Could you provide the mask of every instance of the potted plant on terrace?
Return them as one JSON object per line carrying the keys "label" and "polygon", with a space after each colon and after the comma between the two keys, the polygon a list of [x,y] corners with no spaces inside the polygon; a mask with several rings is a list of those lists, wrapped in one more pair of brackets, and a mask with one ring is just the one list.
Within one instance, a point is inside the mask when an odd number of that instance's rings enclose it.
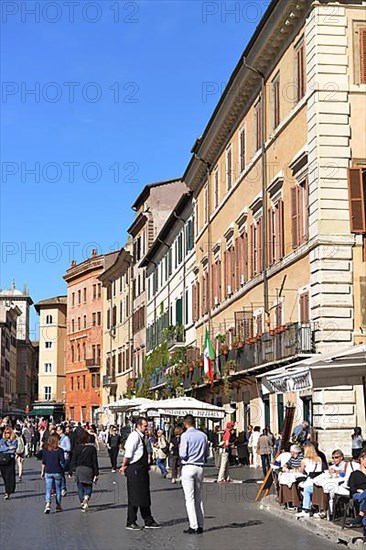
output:
{"label": "potted plant on terrace", "polygon": [[225,368],[225,374],[228,376],[235,374],[235,371],[236,363],[234,360],[230,360],[226,363]]}

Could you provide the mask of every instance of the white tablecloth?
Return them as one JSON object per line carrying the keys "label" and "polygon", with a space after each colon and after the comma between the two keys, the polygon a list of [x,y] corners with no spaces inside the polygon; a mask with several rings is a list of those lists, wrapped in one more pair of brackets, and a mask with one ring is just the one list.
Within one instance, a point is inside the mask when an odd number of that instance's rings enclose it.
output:
{"label": "white tablecloth", "polygon": [[298,480],[297,479],[305,476],[305,474],[300,472],[281,472],[279,476],[279,484],[284,485],[288,485],[286,486],[291,487],[293,483],[294,483]]}

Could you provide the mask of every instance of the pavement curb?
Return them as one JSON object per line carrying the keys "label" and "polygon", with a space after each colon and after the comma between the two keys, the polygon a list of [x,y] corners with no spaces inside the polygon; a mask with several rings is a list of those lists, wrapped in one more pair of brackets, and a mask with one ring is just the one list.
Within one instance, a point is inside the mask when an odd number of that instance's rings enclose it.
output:
{"label": "pavement curb", "polygon": [[366,548],[361,539],[354,541],[357,539],[362,538],[362,532],[351,529],[343,530],[338,526],[331,523],[326,520],[307,519],[303,518],[299,520],[296,518],[294,513],[284,511],[280,505],[275,500],[275,495],[271,495],[264,498],[258,505],[260,510],[267,511],[271,513],[306,529],[336,544],[342,544],[352,549]]}

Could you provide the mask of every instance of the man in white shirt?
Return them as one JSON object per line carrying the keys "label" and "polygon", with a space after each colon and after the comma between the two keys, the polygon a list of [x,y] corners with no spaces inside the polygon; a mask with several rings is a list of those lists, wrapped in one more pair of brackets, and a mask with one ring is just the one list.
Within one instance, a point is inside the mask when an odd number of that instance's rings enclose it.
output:
{"label": "man in white shirt", "polygon": [[151,512],[150,482],[149,473],[148,454],[144,439],[146,430],[148,425],[147,420],[143,417],[138,417],[136,424],[136,428],[128,437],[125,444],[125,452],[120,473],[126,476],[127,480],[128,505],[127,522],[126,528],[130,530],[136,530],[138,531],[142,529],[137,523],[137,517],[138,507],[145,524],[145,528],[158,528],[162,527],[153,519]]}

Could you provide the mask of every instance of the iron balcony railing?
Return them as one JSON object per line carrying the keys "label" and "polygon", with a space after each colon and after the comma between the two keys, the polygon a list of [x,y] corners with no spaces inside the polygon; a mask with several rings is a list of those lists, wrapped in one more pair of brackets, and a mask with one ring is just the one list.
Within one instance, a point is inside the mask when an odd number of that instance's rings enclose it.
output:
{"label": "iron balcony railing", "polygon": [[153,389],[161,386],[165,384],[167,380],[167,376],[165,371],[161,370],[158,370],[153,373],[150,379],[150,389]]}
{"label": "iron balcony railing", "polygon": [[185,343],[185,335],[184,333],[180,333],[178,334],[171,335],[168,337],[168,341],[167,344],[169,349],[173,348],[173,347],[181,344],[184,345]]}
{"label": "iron balcony railing", "polygon": [[[249,338],[234,348],[217,356],[215,360],[215,378],[219,379],[226,375],[231,375],[270,363],[283,360],[300,355],[308,355],[314,352],[313,331],[310,324],[290,323],[255,337]],[[203,366],[197,366],[182,376],[183,389],[188,390],[194,386],[198,386],[207,382],[204,371]],[[156,370],[150,380],[150,390],[165,385],[169,376],[162,367]]]}
{"label": "iron balcony railing", "polygon": [[99,357],[96,357],[92,358],[87,358],[85,361],[86,367],[90,369],[93,368],[99,368],[101,363],[100,359]]}

